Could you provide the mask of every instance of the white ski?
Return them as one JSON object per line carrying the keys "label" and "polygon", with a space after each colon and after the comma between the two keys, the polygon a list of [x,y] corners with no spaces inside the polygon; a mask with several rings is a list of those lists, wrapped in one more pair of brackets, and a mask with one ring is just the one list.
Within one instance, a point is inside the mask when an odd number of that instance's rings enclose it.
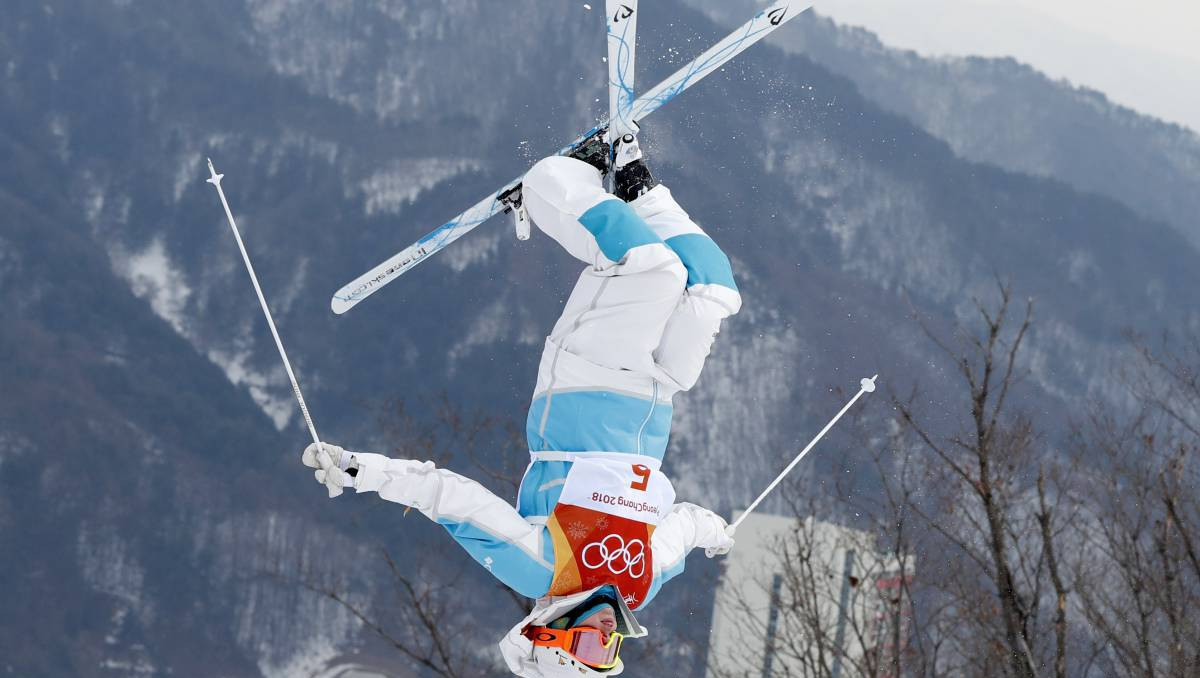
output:
{"label": "white ski", "polygon": [[[335,314],[342,314],[402,274],[498,213],[515,208],[519,219],[523,210],[519,201],[520,176],[457,216],[338,290],[331,299],[331,308]],[[812,0],[794,0],[777,2],[755,14],[752,19],[632,102],[628,119],[634,123],[639,122],[685,90],[773,31],[785,22],[812,6]],[[558,151],[558,155],[565,155],[594,133],[606,127],[608,121],[604,121]]]}
{"label": "white ski", "polygon": [[607,0],[607,30],[610,139],[615,139],[631,130],[629,115],[634,99],[636,31],[637,27],[637,0]]}

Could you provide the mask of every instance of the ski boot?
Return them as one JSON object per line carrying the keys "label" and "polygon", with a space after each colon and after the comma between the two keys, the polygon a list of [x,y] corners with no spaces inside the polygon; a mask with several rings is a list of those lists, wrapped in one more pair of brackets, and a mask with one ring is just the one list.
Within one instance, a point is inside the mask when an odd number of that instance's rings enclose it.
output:
{"label": "ski boot", "polygon": [[626,202],[632,202],[650,190],[658,184],[646,164],[635,133],[622,135],[615,143],[615,163],[614,195]]}
{"label": "ski boot", "polygon": [[[582,141],[566,155],[584,162],[598,169],[602,176],[608,173],[610,168],[611,147],[606,139],[607,127],[598,129]],[[497,196],[497,200],[504,205],[504,212],[511,213],[518,240],[527,240],[530,236],[531,230],[528,212],[523,202],[522,185],[518,184]]]}
{"label": "ski boot", "polygon": [[608,129],[602,126],[582,141],[566,155],[589,164],[599,170],[602,176],[606,175],[610,170],[611,166],[612,148],[607,139]]}

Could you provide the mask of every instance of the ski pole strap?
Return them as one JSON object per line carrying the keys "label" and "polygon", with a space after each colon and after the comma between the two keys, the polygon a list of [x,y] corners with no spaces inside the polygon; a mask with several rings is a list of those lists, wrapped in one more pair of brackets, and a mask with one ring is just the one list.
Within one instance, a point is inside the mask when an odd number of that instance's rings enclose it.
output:
{"label": "ski pole strap", "polygon": [[726,533],[732,536],[738,527],[754,510],[765,498],[792,470],[852,406],[865,393],[872,393],[875,389],[875,381],[878,375],[869,378],[865,378],[860,381],[860,389],[808,444],[793,460],[751,504],[737,519],[726,528]]}

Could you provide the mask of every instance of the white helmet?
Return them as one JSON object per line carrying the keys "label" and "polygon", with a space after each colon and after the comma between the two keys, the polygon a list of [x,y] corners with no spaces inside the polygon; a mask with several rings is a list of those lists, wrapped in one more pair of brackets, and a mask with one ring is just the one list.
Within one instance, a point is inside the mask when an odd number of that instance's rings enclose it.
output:
{"label": "white helmet", "polygon": [[530,626],[545,626],[587,603],[594,595],[601,594],[616,602],[615,610],[618,620],[618,631],[626,638],[635,638],[647,635],[647,631],[638,623],[615,587],[610,585],[599,587],[568,596],[542,598],[537,601],[533,611],[524,619],[510,630],[499,643],[502,655],[510,671],[523,678],[592,677],[606,677],[621,674],[624,664],[618,659],[615,666],[609,669],[596,669],[580,662],[566,652],[554,647],[536,646],[524,633]]}

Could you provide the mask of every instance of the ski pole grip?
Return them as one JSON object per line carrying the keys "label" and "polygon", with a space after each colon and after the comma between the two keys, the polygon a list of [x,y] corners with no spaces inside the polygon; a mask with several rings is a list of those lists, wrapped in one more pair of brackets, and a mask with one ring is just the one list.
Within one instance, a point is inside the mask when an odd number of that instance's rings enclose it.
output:
{"label": "ski pole grip", "polygon": [[330,499],[340,496],[343,492],[343,488],[340,483],[340,474],[329,473],[330,469],[334,469],[338,468],[338,463],[326,449],[324,443],[319,443],[321,450],[321,455],[317,458],[322,465],[329,463],[326,467],[325,485]]}

